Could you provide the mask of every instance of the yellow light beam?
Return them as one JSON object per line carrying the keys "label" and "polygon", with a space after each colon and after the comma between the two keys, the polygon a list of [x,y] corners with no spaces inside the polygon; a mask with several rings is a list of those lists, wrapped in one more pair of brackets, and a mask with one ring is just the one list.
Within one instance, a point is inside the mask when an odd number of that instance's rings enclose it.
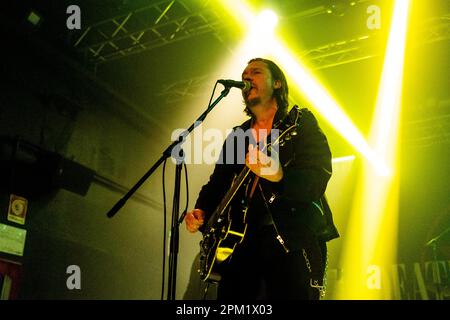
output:
{"label": "yellow light beam", "polygon": [[[399,115],[401,110],[402,83],[407,25],[408,20],[409,0],[397,0],[395,4],[392,22],[386,51],[384,64],[378,94],[374,120],[371,131],[371,145],[373,145],[377,153],[391,166],[395,166],[395,159],[391,156],[395,155],[396,139],[392,139],[398,134]],[[393,138],[392,134],[396,134]]]}
{"label": "yellow light beam", "polygon": [[221,3],[222,7],[226,9],[231,16],[242,26],[248,28],[251,26],[251,22],[254,21],[255,15],[252,9],[245,1],[237,0],[218,0],[219,3]]}
{"label": "yellow light beam", "polygon": [[391,279],[387,276],[390,268],[395,260],[397,246],[398,194],[399,175],[396,169],[397,154],[399,117],[401,109],[401,98],[403,71],[407,25],[410,4],[408,0],[396,0],[394,7],[385,58],[370,137],[374,148],[383,161],[393,168],[396,174],[389,177],[380,177],[375,174],[370,166],[364,165],[363,174],[357,185],[357,190],[347,230],[347,237],[343,247],[342,264],[346,277],[337,291],[335,298],[340,299],[391,299],[393,294]]}
{"label": "yellow light beam", "polygon": [[337,158],[333,158],[332,161],[333,164],[343,162],[349,161],[353,161],[356,157],[353,155],[349,155],[351,156],[346,156]]}
{"label": "yellow light beam", "polygon": [[380,175],[385,176],[389,175],[390,171],[374,152],[368,144],[360,132],[343,110],[343,108],[333,98],[308,69],[299,59],[295,59],[293,55],[288,51],[287,46],[278,41],[272,45],[272,51],[277,60],[286,73],[294,82],[303,95],[326,120],[360,153],[374,166]]}
{"label": "yellow light beam", "polygon": [[[365,139],[340,106],[314,76],[310,70],[290,53],[286,45],[282,44],[279,39],[274,39],[268,42],[261,39],[263,43],[270,43],[271,54],[277,59],[277,63],[285,70],[287,76],[293,80],[297,87],[319,113],[360,153],[376,168],[378,174],[385,176],[390,175],[390,170],[377,156],[369,146]],[[249,27],[249,23],[255,21],[255,17],[250,6],[243,1],[233,0],[219,0],[227,11],[240,23],[245,23]],[[258,32],[254,28],[251,32]],[[250,37],[254,39],[258,37]]]}

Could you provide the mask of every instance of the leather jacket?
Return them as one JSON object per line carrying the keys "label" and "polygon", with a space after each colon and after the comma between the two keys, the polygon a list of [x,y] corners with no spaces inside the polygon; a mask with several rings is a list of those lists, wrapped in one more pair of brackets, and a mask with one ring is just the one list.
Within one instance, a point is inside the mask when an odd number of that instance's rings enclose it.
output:
{"label": "leather jacket", "polygon": [[[298,117],[295,136],[283,141],[278,150],[280,163],[283,167],[283,179],[278,182],[271,182],[265,179],[259,179],[259,185],[249,206],[249,216],[262,215],[258,219],[267,221],[274,224],[278,233],[285,242],[287,247],[291,250],[300,248],[304,238],[312,236],[325,242],[340,236],[334,224],[331,211],[324,194],[329,180],[332,174],[331,155],[327,140],[313,114],[307,108],[299,109],[295,106],[296,110],[291,110],[288,117],[280,112],[275,113],[274,128],[287,121],[291,121],[297,111]],[[206,215],[205,222],[218,205],[229,188],[235,175],[239,173],[245,166],[245,153],[251,141],[245,143],[244,151],[238,149],[238,144],[232,142],[236,132],[244,132],[251,127],[251,119],[234,128],[233,132],[228,136],[223,146],[220,158],[207,184],[202,187],[195,207],[204,210]],[[249,226],[257,224],[257,219],[250,219]],[[234,153],[230,158],[230,145]]]}

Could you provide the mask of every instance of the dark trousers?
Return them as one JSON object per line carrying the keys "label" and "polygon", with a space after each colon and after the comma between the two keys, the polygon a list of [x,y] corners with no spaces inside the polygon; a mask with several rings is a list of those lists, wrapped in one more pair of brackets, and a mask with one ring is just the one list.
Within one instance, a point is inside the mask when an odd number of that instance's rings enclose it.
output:
{"label": "dark trousers", "polygon": [[326,257],[326,243],[319,244],[314,238],[309,239],[302,244],[301,249],[286,253],[276,238],[275,229],[270,225],[249,233],[241,244],[237,246],[230,260],[224,267],[221,281],[218,288],[218,300],[244,299],[257,300],[274,300],[278,299],[291,300],[307,300],[320,298],[320,292],[316,286],[323,284],[324,269]]}

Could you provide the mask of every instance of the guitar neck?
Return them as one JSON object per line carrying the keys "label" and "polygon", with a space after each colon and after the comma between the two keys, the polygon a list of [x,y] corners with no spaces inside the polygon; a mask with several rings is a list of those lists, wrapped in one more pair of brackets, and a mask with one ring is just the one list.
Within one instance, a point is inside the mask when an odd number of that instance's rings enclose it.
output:
{"label": "guitar neck", "polygon": [[211,228],[216,223],[218,218],[224,211],[227,208],[234,196],[250,173],[251,171],[246,165],[239,174],[234,180],[231,187],[227,192],[218,206],[211,216],[207,224],[207,229]]}

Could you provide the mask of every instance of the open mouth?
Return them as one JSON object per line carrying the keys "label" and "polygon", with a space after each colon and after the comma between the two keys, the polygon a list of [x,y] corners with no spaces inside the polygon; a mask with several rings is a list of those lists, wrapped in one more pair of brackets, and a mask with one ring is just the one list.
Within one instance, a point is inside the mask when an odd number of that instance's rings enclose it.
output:
{"label": "open mouth", "polygon": [[250,89],[246,91],[243,92],[244,96],[247,97],[248,97],[250,93],[254,88],[253,84]]}

